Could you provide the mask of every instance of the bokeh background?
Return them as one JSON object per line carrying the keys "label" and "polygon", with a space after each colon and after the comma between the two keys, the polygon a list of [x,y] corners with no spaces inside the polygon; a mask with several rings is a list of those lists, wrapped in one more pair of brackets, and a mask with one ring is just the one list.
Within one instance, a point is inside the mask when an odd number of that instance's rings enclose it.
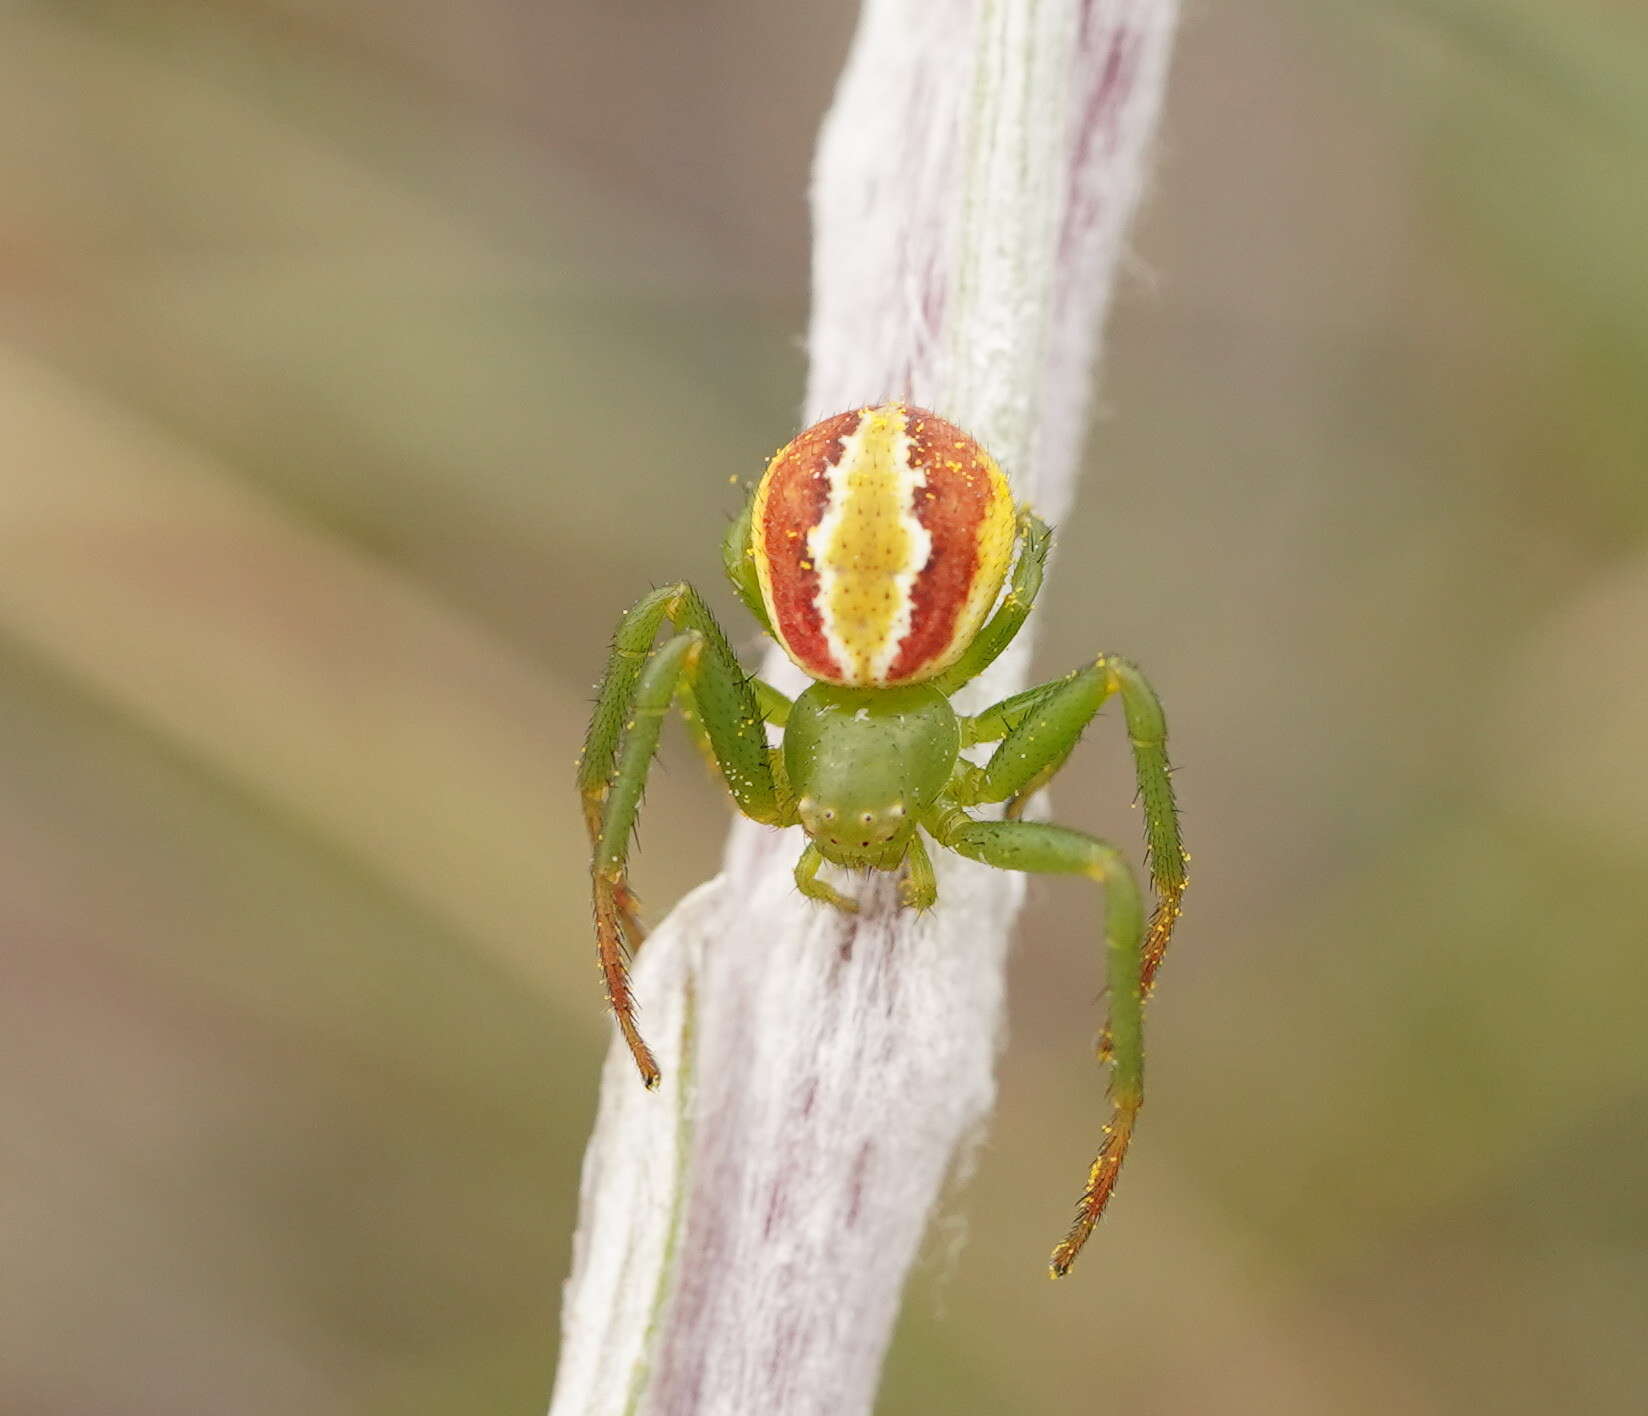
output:
{"label": "bokeh background", "polygon": [[[0,1409],[23,1416],[539,1412],[548,1398],[580,1160],[607,1034],[590,949],[571,767],[611,621],[647,585],[684,574],[720,592],[716,542],[745,476],[795,427],[806,310],[805,172],[854,6],[531,0],[12,0],[0,16]],[[1043,1277],[1098,1120],[1093,903],[1072,885],[1036,883],[1016,954],[1000,1110],[969,1185],[950,1199],[912,1289],[879,1409],[890,1413],[1628,1413],[1648,1392],[1648,950],[1643,949],[1648,808],[1648,18],[1636,0],[1194,0],[1188,7],[1154,183],[1112,319],[1087,476],[1040,622],[1048,674],[1106,647],[1141,658],[1170,704],[1196,871],[1188,917],[1152,1014],[1152,1106],[1122,1197],[1072,1282]],[[651,792],[638,880],[655,911],[714,870],[727,808],[677,740]],[[1055,793],[1061,817],[1132,840],[1121,734],[1099,731]]]}

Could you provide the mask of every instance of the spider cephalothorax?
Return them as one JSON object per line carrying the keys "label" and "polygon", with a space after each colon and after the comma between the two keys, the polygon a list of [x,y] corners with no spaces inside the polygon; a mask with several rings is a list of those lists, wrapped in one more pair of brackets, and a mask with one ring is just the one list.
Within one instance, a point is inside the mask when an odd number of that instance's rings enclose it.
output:
{"label": "spider cephalothorax", "polygon": [[[968,717],[956,714],[949,696],[989,665],[1018,633],[1040,588],[1050,532],[1028,508],[1015,511],[1003,472],[977,441],[932,412],[894,403],[842,413],[805,430],[776,454],[723,546],[725,567],[741,600],[813,683],[793,701],[743,672],[718,624],[690,585],[669,585],[641,599],[620,625],[578,771],[592,845],[596,933],[610,1004],[648,1087],[660,1080],[656,1063],[637,1029],[623,954],[645,938],[626,873],[630,837],[663,718],[677,699],[739,809],[760,823],[801,827],[809,839],[795,870],[801,893],[849,912],[858,905],[820,877],[824,865],[901,872],[901,898],[916,910],[934,905],[938,891],[925,840],[1006,870],[1084,875],[1103,886],[1110,1014],[1100,1051],[1110,1063],[1112,1114],[1070,1232],[1053,1253],[1053,1273],[1066,1273],[1111,1195],[1143,1097],[1142,1010],[1178,915],[1187,879],[1167,761],[1165,721],[1154,693],[1131,662],[1109,655]],[[1080,831],[1017,819],[1024,800],[1057,773],[1102,703],[1119,696],[1132,748],[1156,905],[1147,924],[1134,873],[1117,849]],[[1000,743],[982,766],[965,759],[964,747]],[[971,808],[1005,803],[1004,819],[983,819]],[[653,647],[665,618],[676,633]]]}

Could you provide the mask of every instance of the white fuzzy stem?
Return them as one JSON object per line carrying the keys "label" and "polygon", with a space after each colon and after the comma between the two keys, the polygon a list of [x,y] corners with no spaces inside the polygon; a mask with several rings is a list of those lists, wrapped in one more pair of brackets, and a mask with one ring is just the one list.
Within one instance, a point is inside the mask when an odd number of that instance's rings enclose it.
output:
{"label": "white fuzzy stem", "polygon": [[[843,880],[863,901],[855,918],[803,901],[791,880],[801,838],[739,822],[721,875],[692,894],[649,939],[634,980],[667,1082],[648,1095],[616,1043],[605,1067],[599,1119],[585,1160],[582,1215],[563,1315],[563,1354],[551,1416],[852,1416],[869,1411],[904,1280],[943,1182],[992,1107],[1008,933],[1023,894],[1022,878],[943,855],[939,906],[921,919],[898,909],[891,879]],[[1177,0],[869,0],[821,139],[813,192],[816,261],[807,419],[898,396],[931,407],[975,433],[1001,459],[1019,494],[1054,522],[1070,502],[1096,340],[1127,222],[1138,199],[1167,66]],[[1024,636],[971,691],[975,704],[1022,687],[1029,646]],[[801,682],[775,649],[765,668],[784,687]]]}

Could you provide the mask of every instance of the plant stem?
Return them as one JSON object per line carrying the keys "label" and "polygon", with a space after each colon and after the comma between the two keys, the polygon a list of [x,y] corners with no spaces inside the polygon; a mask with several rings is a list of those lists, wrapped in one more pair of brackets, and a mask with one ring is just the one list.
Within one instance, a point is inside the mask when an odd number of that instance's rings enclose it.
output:
{"label": "plant stem", "polygon": [[[871,878],[854,918],[802,901],[790,879],[801,838],[740,821],[719,877],[691,894],[650,939],[634,978],[666,1079],[659,1093],[643,1092],[620,1045],[609,1056],[588,1157],[576,1258],[565,1296],[563,1357],[551,1416],[852,1416],[869,1411],[907,1272],[945,1179],[993,1105],[1009,931],[1023,894],[1022,878],[942,854],[939,907],[920,918],[900,910],[891,879]],[[997,454],[1020,496],[1054,522],[1070,503],[1097,338],[1127,223],[1137,202],[1167,69],[1176,0],[868,0],[834,105],[822,132],[813,188],[815,252],[807,421],[854,405],[905,397],[965,426]],[[1029,644],[1024,635],[970,691],[978,704],[1023,686]],[[774,649],[765,668],[782,686],[800,686],[796,670]]]}

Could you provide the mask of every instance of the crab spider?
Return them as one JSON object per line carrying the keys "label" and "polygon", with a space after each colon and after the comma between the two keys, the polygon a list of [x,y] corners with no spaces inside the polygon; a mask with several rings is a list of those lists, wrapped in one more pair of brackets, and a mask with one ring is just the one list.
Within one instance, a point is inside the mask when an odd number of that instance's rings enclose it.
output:
{"label": "crab spider", "polygon": [[[647,1087],[657,1086],[660,1071],[637,1026],[624,956],[645,938],[627,876],[629,843],[663,719],[678,700],[740,811],[765,825],[802,827],[809,839],[794,873],[801,894],[845,912],[858,906],[820,877],[823,864],[900,873],[903,905],[922,911],[936,903],[937,887],[925,840],[991,866],[1018,871],[1082,875],[1102,886],[1109,1016],[1099,1054],[1109,1063],[1111,1112],[1071,1229],[1051,1257],[1055,1277],[1067,1272],[1106,1207],[1143,1101],[1142,1011],[1181,909],[1187,875],[1170,779],[1163,712],[1152,689],[1131,662],[1110,654],[968,717],[955,713],[949,696],[984,670],[1018,634],[1040,589],[1051,532],[1028,508],[1014,509],[1006,479],[990,454],[954,425],[926,410],[894,403],[846,412],[809,427],[776,454],[723,546],[725,568],[740,599],[813,683],[793,701],[744,671],[704,601],[684,582],[653,591],[620,621],[579,766],[578,782],[592,845],[595,930],[609,1004]],[[1119,697],[1133,755],[1155,903],[1147,921],[1134,872],[1116,847],[1069,827],[1018,820],[1025,799],[1057,774],[1100,707]],[[998,743],[983,766],[964,759],[962,748]],[[1004,819],[982,819],[972,808],[1005,803]],[[769,746],[768,725],[782,729],[782,746]],[[665,619],[673,635],[653,647]]]}

